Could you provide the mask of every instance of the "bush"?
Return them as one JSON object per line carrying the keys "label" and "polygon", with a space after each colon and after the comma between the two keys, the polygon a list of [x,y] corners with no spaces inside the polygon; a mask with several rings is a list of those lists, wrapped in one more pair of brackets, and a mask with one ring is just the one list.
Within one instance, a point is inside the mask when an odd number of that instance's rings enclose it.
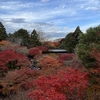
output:
{"label": "bush", "polygon": [[31,48],[29,51],[29,55],[34,57],[35,56],[39,55],[40,53],[41,55],[41,50],[40,52],[39,48],[33,47],[35,48]]}
{"label": "bush", "polygon": [[41,67],[41,69],[45,69],[52,68],[50,67],[56,68],[61,66],[61,64],[57,59],[50,56],[45,56],[41,58],[38,60],[38,63]]}
{"label": "bush", "polygon": [[45,99],[52,100],[73,100],[77,99],[78,100],[82,99],[84,92],[87,88],[89,86],[88,79],[88,74],[81,71],[77,69],[67,68],[64,70],[58,71],[58,73],[54,75],[46,76],[41,76],[35,81],[36,83],[36,90],[33,91],[28,94],[29,97],[33,99],[31,100],[47,100]]}
{"label": "bush", "polygon": [[29,88],[29,86],[27,86],[27,83],[29,83],[29,81],[33,81],[33,78],[34,80],[37,76],[38,78],[39,72],[35,70],[31,70],[28,68],[24,68],[22,69],[13,71],[9,71],[6,75],[4,79],[0,80],[0,94],[5,95],[5,96],[8,95],[8,96],[19,91],[20,90],[24,89],[25,90]]}
{"label": "bush", "polygon": [[74,58],[72,57],[76,56],[72,53],[64,53],[66,54],[61,54],[59,57],[59,59],[65,61],[66,60],[70,60]]}
{"label": "bush", "polygon": [[6,71],[10,69],[15,69],[23,67],[29,67],[31,63],[30,62],[28,59],[28,58],[21,54],[19,54],[14,51],[10,50],[5,50],[7,51],[0,52],[0,70],[2,71]]}

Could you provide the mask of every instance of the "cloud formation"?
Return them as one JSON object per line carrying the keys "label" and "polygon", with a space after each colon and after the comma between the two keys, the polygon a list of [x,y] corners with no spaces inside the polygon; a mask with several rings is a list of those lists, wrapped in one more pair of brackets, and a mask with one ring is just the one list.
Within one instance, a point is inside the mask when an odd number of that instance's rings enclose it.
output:
{"label": "cloud formation", "polygon": [[51,0],[49,0],[41,0],[41,2],[47,2]]}
{"label": "cloud formation", "polygon": [[66,35],[68,33],[74,31],[77,26],[80,26],[81,30],[85,32],[85,30],[93,25],[98,25],[100,22],[100,9],[99,4],[100,6],[100,1],[98,0],[29,0],[16,0],[18,1],[12,0],[8,0],[10,1],[5,0],[1,0],[0,5],[0,20],[4,25],[8,33],[11,32],[13,32],[12,33],[18,29],[23,28],[27,29],[30,33],[34,29],[41,30],[50,35],[50,33],[53,38],[60,37],[62,37]]}
{"label": "cloud formation", "polygon": [[25,19],[21,18],[12,18],[10,21],[10,22],[15,23],[25,23]]}

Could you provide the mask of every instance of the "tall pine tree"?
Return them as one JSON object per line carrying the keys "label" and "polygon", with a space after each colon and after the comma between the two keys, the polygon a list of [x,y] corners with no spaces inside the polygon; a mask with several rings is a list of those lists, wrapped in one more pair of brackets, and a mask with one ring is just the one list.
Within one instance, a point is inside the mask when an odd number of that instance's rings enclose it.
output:
{"label": "tall pine tree", "polygon": [[0,41],[5,40],[6,40],[7,36],[6,30],[1,22],[0,23]]}
{"label": "tall pine tree", "polygon": [[59,47],[60,48],[66,49],[68,53],[69,52],[74,52],[74,50],[76,46],[79,42],[79,37],[81,33],[82,35],[82,31],[81,31],[79,26],[77,27],[76,27],[75,31],[68,34],[66,36],[64,40],[65,41],[61,43]]}
{"label": "tall pine tree", "polygon": [[30,45],[31,47],[35,47],[41,45],[41,42],[39,41],[39,37],[35,29],[34,29],[31,34],[30,41]]}
{"label": "tall pine tree", "polygon": [[84,33],[81,31],[79,26],[77,26],[75,30],[72,35],[73,35],[73,39],[76,45],[77,44],[79,43],[79,38],[80,34]]}

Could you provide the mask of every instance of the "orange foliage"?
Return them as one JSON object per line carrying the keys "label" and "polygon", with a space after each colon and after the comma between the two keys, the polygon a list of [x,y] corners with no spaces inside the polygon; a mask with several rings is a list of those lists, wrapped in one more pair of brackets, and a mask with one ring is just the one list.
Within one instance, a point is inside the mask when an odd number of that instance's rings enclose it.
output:
{"label": "orange foliage", "polygon": [[63,64],[55,58],[54,58],[50,56],[47,55],[43,56],[43,57],[38,59],[37,62],[37,66],[38,66],[42,69],[40,71],[42,75],[48,75],[53,74],[57,72],[57,70],[62,69],[64,68]]}
{"label": "orange foliage", "polygon": [[0,45],[11,45],[11,43],[9,41],[3,40],[0,42]]}
{"label": "orange foliage", "polygon": [[38,62],[39,60],[39,64],[41,67],[41,69],[47,69],[51,67],[56,68],[60,67],[61,65],[61,64],[57,59],[50,56],[44,56],[44,57],[39,59]]}

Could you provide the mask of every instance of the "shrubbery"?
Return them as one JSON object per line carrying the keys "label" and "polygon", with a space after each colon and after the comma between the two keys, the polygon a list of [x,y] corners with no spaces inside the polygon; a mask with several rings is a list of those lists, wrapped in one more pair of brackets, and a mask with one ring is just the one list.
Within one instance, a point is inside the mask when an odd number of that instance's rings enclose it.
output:
{"label": "shrubbery", "polygon": [[81,71],[77,69],[67,68],[65,70],[61,70],[57,72],[57,74],[49,76],[41,76],[35,81],[36,85],[36,90],[33,91],[29,93],[29,97],[33,99],[31,100],[48,100],[46,99],[51,100],[73,100],[77,99],[78,100],[83,98],[84,91],[86,90],[89,85],[88,80],[88,74]]}

